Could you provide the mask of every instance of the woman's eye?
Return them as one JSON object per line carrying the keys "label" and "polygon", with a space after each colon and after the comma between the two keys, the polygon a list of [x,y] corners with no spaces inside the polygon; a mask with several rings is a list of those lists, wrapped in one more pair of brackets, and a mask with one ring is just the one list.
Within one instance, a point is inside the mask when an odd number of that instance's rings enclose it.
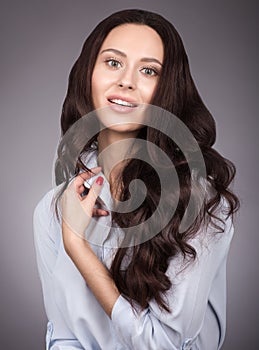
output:
{"label": "woman's eye", "polygon": [[108,65],[109,66],[113,68],[118,68],[122,66],[120,62],[114,59],[110,59],[106,60],[106,62]]}
{"label": "woman's eye", "polygon": [[150,76],[154,76],[158,75],[158,73],[155,69],[151,68],[143,68],[141,71],[145,74]]}

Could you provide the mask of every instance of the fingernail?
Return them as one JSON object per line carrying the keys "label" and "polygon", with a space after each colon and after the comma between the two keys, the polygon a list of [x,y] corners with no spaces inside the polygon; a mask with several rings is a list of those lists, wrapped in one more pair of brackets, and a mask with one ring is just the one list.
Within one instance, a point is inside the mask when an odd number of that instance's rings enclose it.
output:
{"label": "fingernail", "polygon": [[101,186],[102,185],[104,180],[103,177],[99,176],[96,181],[97,184]]}

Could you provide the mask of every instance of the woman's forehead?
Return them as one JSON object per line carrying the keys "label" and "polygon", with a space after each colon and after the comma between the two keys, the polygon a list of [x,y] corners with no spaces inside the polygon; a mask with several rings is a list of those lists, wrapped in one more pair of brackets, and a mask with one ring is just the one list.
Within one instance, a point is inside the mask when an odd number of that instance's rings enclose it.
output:
{"label": "woman's forehead", "polygon": [[144,55],[148,57],[154,57],[161,61],[163,60],[163,44],[162,40],[157,32],[152,28],[146,25],[138,24],[123,24],[112,29],[105,39],[100,50],[100,54],[103,50],[114,49],[126,53],[130,51],[134,51],[140,55]]}

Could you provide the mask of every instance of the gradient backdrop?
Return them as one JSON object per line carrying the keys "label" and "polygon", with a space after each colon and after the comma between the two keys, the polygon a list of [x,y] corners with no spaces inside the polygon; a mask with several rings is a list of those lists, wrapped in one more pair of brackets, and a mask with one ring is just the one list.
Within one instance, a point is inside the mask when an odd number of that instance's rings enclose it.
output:
{"label": "gradient backdrop", "polygon": [[258,132],[256,98],[258,99],[258,46],[258,1],[221,0],[215,1],[172,0],[120,1],[111,0],[106,2],[100,0],[90,1],[40,0],[14,1],[1,1],[0,21],[1,51],[0,61],[1,103],[0,150],[1,154],[1,242],[0,264],[1,276],[0,315],[1,349],[44,350],[45,319],[40,282],[38,277],[33,244],[32,219],[33,209],[40,198],[52,185],[52,166],[59,135],[59,118],[62,104],[66,91],[68,73],[81,48],[83,41],[97,23],[111,13],[120,9],[137,7],[158,12],[173,22],[183,38],[190,61],[192,73],[201,95],[216,120],[218,133],[216,148],[235,163],[238,171],[235,186],[242,202],[242,209],[236,220],[236,234],[230,252],[228,268],[228,326],[224,350],[234,350],[255,349],[259,339],[258,332],[258,257],[259,237],[256,223],[258,212],[257,166]]}

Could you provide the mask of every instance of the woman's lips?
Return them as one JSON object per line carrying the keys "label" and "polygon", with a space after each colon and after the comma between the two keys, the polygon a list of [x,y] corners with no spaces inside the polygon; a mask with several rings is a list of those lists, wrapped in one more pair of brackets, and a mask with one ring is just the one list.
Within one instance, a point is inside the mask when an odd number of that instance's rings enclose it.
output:
{"label": "woman's lips", "polygon": [[137,104],[129,102],[128,101],[117,98],[113,98],[115,99],[108,99],[109,102],[122,106],[134,108],[135,107],[137,107]]}
{"label": "woman's lips", "polygon": [[115,96],[117,97],[109,97],[107,100],[109,101],[109,105],[111,109],[117,112],[123,113],[127,113],[133,111],[134,109],[134,108],[138,107],[138,104],[136,102],[130,101],[127,99],[126,99],[119,97]]}

